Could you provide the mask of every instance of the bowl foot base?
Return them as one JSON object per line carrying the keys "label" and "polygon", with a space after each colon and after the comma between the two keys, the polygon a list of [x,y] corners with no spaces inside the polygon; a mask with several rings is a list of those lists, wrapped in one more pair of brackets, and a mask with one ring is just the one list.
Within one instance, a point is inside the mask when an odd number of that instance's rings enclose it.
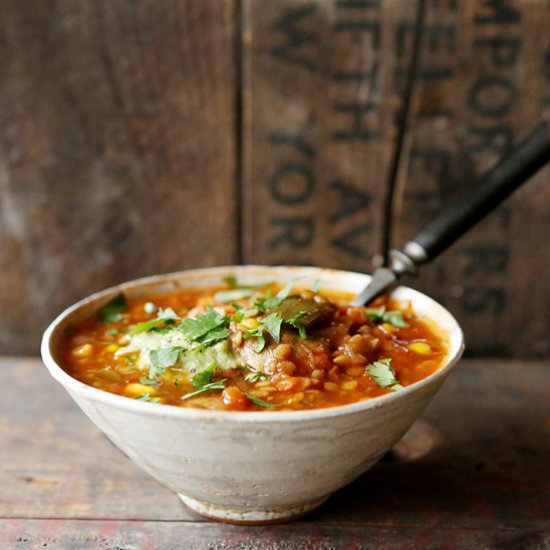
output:
{"label": "bowl foot base", "polygon": [[330,495],[327,495],[308,503],[295,507],[280,509],[256,510],[243,510],[227,508],[197,500],[180,493],[176,493],[182,502],[195,512],[205,517],[219,521],[228,523],[244,525],[264,525],[288,522],[306,514],[318,507],[328,499]]}

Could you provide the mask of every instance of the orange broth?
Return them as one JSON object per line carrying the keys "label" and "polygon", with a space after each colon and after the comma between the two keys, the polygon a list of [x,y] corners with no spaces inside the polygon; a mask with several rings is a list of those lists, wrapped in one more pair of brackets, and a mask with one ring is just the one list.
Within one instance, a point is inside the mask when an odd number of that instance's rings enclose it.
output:
{"label": "orange broth", "polygon": [[[281,289],[273,285],[255,291],[252,297],[219,304],[212,297],[220,288],[184,289],[173,293],[128,299],[117,320],[106,321],[94,316],[76,326],[62,347],[63,365],[67,372],[78,380],[102,390],[120,395],[173,406],[242,411],[251,410],[287,411],[339,406],[397,391],[426,377],[441,367],[447,355],[448,343],[433,323],[418,317],[408,304],[381,296],[367,307],[351,307],[347,305],[352,295],[340,292],[322,290],[315,297],[310,290],[301,289],[301,295],[334,304],[333,316],[323,326],[307,329],[301,337],[296,327],[283,324],[279,342],[266,328],[263,333],[266,342],[257,359],[248,348],[247,354],[258,364],[265,355],[268,366],[226,368],[223,364],[211,366],[206,381],[219,386],[213,389],[204,388],[193,397],[184,397],[198,388],[196,374],[185,372],[185,362],[163,367],[153,376],[137,364],[138,353],[121,355],[120,349],[127,345],[129,338],[127,333],[139,323],[155,319],[159,308],[170,308],[181,317],[195,318],[203,314],[206,303],[224,310],[226,315],[227,345],[238,353],[244,353],[244,346],[258,346],[257,339],[250,332],[249,328],[261,323],[266,314],[250,315],[240,320],[234,305],[241,308],[250,307],[253,299]],[[382,319],[372,320],[372,310],[385,306],[385,311],[399,311],[397,326]],[[178,327],[180,320],[167,321],[168,327]],[[381,380],[378,372],[373,364],[381,368],[386,380]],[[389,377],[393,376],[395,383],[387,384]]]}

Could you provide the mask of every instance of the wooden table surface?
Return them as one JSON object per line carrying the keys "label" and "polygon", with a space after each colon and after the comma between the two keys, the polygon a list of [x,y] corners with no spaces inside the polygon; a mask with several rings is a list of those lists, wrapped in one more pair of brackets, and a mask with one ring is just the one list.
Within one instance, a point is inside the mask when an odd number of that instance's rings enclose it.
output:
{"label": "wooden table surface", "polygon": [[60,386],[50,378],[38,359],[2,358],[0,364],[2,379],[0,386],[0,548],[120,549],[189,548],[195,550],[240,548],[269,550],[391,548],[484,548],[539,549],[550,547],[549,435],[548,364],[536,361],[463,360],[422,418],[390,454],[357,481],[336,493],[322,508],[297,522],[271,527],[238,527],[205,520],[184,507],[176,496],[135,467],[84,416]]}

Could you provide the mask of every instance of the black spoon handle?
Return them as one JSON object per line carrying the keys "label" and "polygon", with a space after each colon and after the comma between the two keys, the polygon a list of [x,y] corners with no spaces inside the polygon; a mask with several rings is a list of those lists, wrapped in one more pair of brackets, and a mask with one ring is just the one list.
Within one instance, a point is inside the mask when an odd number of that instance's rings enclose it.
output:
{"label": "black spoon handle", "polygon": [[429,223],[410,241],[405,246],[403,251],[414,264],[420,264],[436,257],[497,206],[539,169],[550,160],[550,121],[544,122],[531,134],[509,155],[495,167],[479,179],[474,190],[448,206]]}

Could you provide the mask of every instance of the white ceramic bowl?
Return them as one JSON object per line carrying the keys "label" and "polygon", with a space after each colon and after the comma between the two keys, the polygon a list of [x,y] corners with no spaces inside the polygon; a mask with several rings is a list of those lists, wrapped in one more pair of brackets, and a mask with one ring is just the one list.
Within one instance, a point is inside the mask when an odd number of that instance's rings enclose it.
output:
{"label": "white ceramic bowl", "polygon": [[435,394],[462,354],[463,336],[460,327],[448,311],[424,294],[405,287],[398,288],[393,294],[397,299],[410,300],[416,312],[433,320],[449,338],[450,348],[445,365],[432,375],[398,392],[343,406],[303,411],[228,412],[203,410],[148,403],[112,394],[87,385],[69,376],[58,363],[59,344],[72,324],[93,314],[121,290],[130,298],[177,288],[212,286],[221,283],[223,276],[234,275],[242,282],[279,281],[283,283],[299,276],[304,285],[321,278],[323,287],[357,293],[371,280],[368,275],[325,269],[294,267],[235,266],[181,272],[147,278],[119,285],[86,298],[63,312],[47,329],[42,340],[42,357],[52,376],[61,383],[88,417],[135,463],[163,484],[177,493],[184,503],[200,514],[221,520],[238,523],[265,523],[285,521],[306,513],[324,502],[333,492],[354,480],[380,459],[404,434]]}

